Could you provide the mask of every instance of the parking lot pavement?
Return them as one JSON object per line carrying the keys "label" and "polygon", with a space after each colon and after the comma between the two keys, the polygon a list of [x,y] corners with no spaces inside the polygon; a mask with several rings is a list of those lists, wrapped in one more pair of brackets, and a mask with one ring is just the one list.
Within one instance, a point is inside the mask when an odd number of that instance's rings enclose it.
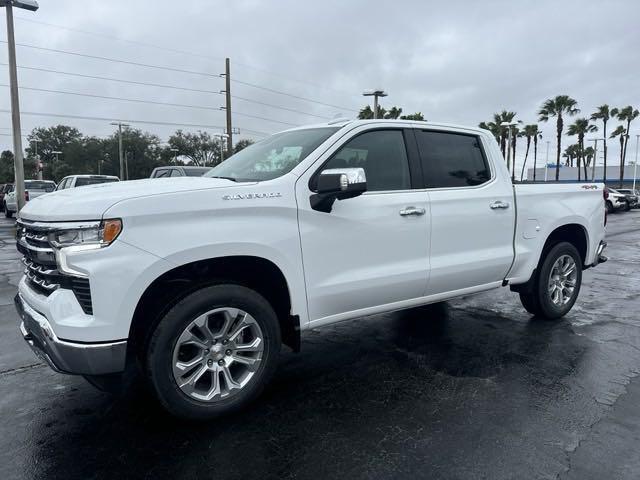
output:
{"label": "parking lot pavement", "polygon": [[38,363],[19,336],[12,300],[21,269],[12,239],[13,222],[0,220],[0,478],[233,478],[477,478],[500,479],[551,478],[572,479],[637,478],[640,474],[640,320],[640,211],[610,216],[608,230],[609,262],[584,273],[584,285],[577,304],[564,321],[552,322],[533,319],[521,308],[517,296],[504,289],[430,307],[360,319],[308,333],[300,355],[284,353],[276,380],[259,401],[241,414],[208,423],[192,423],[177,420],[165,415],[141,387],[115,399],[92,388],[80,378],[61,375]]}

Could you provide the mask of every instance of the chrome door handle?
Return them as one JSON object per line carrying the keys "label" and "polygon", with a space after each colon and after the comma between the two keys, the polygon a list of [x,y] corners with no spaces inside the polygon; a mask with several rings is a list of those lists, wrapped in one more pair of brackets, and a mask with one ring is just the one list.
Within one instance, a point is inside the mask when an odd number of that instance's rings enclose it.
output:
{"label": "chrome door handle", "polygon": [[510,206],[508,202],[496,201],[492,203],[491,202],[490,207],[492,209],[506,209]]}
{"label": "chrome door handle", "polygon": [[419,216],[424,215],[426,211],[425,210],[424,208],[418,208],[410,206],[402,210],[398,213],[402,216]]}

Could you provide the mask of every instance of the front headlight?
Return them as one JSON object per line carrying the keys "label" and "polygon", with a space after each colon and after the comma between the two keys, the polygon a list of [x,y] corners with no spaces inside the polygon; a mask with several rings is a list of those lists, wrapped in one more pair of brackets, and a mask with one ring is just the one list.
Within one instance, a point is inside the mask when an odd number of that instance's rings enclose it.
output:
{"label": "front headlight", "polygon": [[87,246],[84,248],[101,248],[110,245],[118,236],[122,230],[122,223],[120,219],[112,219],[100,222],[90,223],[83,225],[74,226],[74,228],[56,230],[49,234],[49,242],[56,248],[61,248],[75,246]]}

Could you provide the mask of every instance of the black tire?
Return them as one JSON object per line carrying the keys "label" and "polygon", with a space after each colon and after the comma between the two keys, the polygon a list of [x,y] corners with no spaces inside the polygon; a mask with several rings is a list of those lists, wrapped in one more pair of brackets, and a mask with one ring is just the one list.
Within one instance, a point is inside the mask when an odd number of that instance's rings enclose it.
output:
{"label": "black tire", "polygon": [[[520,293],[520,298],[525,309],[534,315],[549,319],[557,319],[562,317],[568,313],[575,303],[580,291],[582,275],[582,261],[576,247],[567,242],[561,242],[546,250],[542,259],[528,289],[524,290]],[[564,255],[569,255],[574,261],[576,268],[576,275],[574,291],[566,304],[559,306],[552,302],[548,286],[552,268],[557,260]]]}
{"label": "black tire", "polygon": [[631,207],[630,208],[629,202],[625,202],[625,206],[623,208],[624,211],[630,211]]}
{"label": "black tire", "polygon": [[[277,366],[281,343],[281,337],[278,319],[272,307],[266,299],[253,290],[239,285],[221,284],[202,288],[190,294],[179,302],[161,319],[152,336],[146,354],[146,373],[154,391],[161,404],[173,415],[190,419],[207,420],[242,409],[259,395],[270,380]],[[172,371],[173,350],[179,337],[188,325],[197,317],[210,310],[223,307],[229,307],[242,309],[253,317],[261,328],[264,338],[264,349],[262,353],[262,360],[254,375],[242,389],[234,395],[211,402],[199,401],[185,394],[176,383]]]}
{"label": "black tire", "polygon": [[13,212],[9,211],[5,203],[5,210],[4,208],[5,217],[8,218],[12,218],[13,214]]}
{"label": "black tire", "polygon": [[608,214],[612,214],[614,212],[614,208],[612,202],[607,200],[606,203],[606,210]]}

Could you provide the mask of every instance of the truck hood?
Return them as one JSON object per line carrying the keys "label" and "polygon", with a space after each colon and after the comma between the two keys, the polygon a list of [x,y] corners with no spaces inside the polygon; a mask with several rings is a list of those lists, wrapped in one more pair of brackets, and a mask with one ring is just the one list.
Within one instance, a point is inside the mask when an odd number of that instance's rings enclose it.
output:
{"label": "truck hood", "polygon": [[106,183],[76,188],[49,193],[29,201],[20,212],[20,217],[27,220],[42,221],[59,221],[92,220],[100,219],[105,211],[118,202],[136,198],[190,191],[234,187],[242,184],[228,180],[203,177],[178,177],[180,178],[152,179]]}

